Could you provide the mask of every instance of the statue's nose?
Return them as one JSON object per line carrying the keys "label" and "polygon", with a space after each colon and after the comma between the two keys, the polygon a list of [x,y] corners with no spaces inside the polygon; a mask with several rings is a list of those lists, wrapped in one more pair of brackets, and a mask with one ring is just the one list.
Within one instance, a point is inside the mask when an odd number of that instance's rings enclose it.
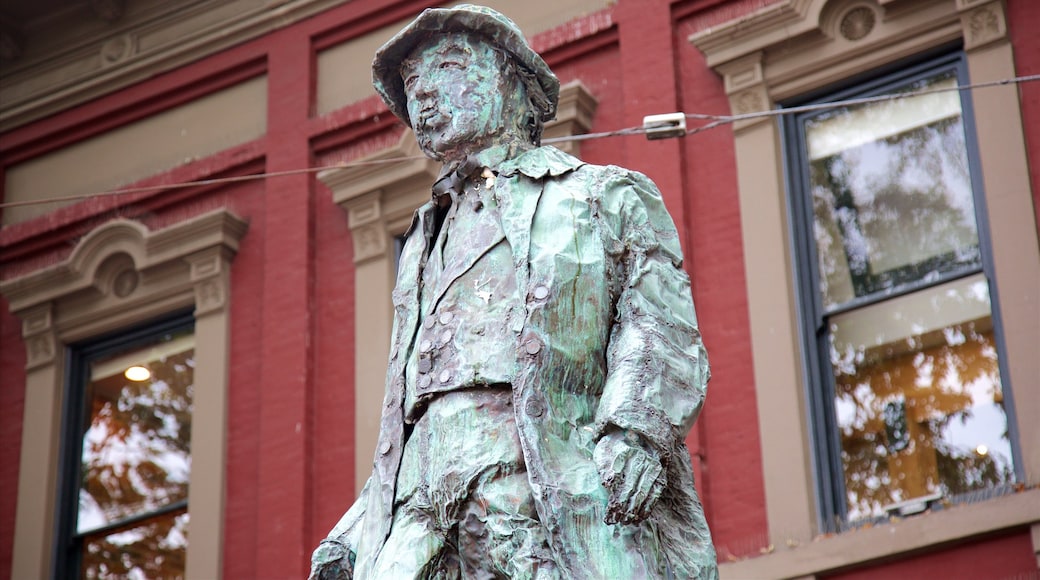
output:
{"label": "statue's nose", "polygon": [[413,91],[416,97],[421,100],[431,98],[436,95],[436,85],[427,78],[420,78],[415,83],[413,87]]}

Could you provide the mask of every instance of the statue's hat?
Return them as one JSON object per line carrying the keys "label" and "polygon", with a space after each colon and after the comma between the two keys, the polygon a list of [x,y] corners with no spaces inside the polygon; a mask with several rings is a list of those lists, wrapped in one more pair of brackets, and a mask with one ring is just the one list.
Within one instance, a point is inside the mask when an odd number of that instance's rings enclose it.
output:
{"label": "statue's hat", "polygon": [[541,112],[542,122],[554,119],[559,95],[559,80],[540,56],[527,44],[521,31],[514,22],[502,14],[487,7],[463,4],[449,8],[433,8],[424,10],[420,15],[381,47],[376,53],[373,63],[373,83],[377,91],[395,115],[410,125],[403,82],[400,73],[401,62],[408,57],[419,43],[438,34],[457,32],[468,32],[476,34],[501,49],[514,58],[517,63],[532,73],[545,94],[548,105]]}

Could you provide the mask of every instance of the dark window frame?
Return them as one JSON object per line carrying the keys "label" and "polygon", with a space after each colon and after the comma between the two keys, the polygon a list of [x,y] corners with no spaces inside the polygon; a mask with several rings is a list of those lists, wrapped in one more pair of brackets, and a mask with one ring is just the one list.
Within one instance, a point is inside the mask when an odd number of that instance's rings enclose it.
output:
{"label": "dark window frame", "polygon": [[[75,530],[78,514],[80,468],[85,417],[83,410],[91,361],[150,342],[162,334],[195,330],[195,319],[192,310],[177,313],[68,345],[66,358],[62,413],[62,430],[59,448],[59,466],[57,482],[58,500],[56,504],[52,576],[56,580],[79,577],[81,573],[81,555],[83,536]],[[159,509],[129,517],[91,532],[112,531],[128,527],[145,519],[188,507],[188,500],[182,500]]]}
{"label": "dark window frame", "polygon": [[[821,532],[830,533],[874,521],[870,519],[853,522],[848,520],[840,435],[834,406],[836,381],[830,365],[828,319],[833,316],[916,292],[981,272],[988,282],[991,312],[1015,476],[1018,481],[1024,481],[1024,468],[1014,411],[1013,390],[1007,365],[1007,352],[1000,312],[973,109],[970,89],[959,92],[978,238],[979,260],[977,266],[953,268],[943,273],[938,279],[901,284],[827,308],[819,291],[820,275],[813,232],[813,210],[809,187],[809,166],[805,142],[805,120],[820,113],[812,112],[783,116],[781,145],[786,186],[789,233],[794,255],[794,286],[798,297],[799,329],[805,355],[802,362],[806,383],[812,465],[817,496],[817,523]],[[779,109],[886,94],[916,81],[951,70],[960,85],[968,84],[967,60],[963,51],[946,49],[921,56],[914,60],[898,62],[802,97],[781,103]]]}

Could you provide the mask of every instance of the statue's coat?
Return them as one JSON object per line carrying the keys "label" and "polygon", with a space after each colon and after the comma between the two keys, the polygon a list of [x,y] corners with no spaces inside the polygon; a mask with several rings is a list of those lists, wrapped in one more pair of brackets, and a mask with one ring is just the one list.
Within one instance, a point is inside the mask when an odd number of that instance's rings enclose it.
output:
{"label": "statue's coat", "polygon": [[[715,578],[715,555],[694,485],[689,453],[683,442],[703,404],[709,373],[676,231],[655,185],[643,175],[612,166],[592,166],[551,147],[540,147],[503,163],[493,186],[501,209],[502,228],[513,254],[517,286],[526,302],[526,315],[513,326],[518,378],[513,386],[514,409],[534,498],[561,576],[572,578],[626,578],[640,575],[643,566],[652,578]],[[357,578],[365,578],[389,533],[397,475],[405,440],[403,409],[405,357],[419,320],[419,281],[432,231],[433,203],[418,209],[404,246],[397,286],[393,293],[395,320],[374,472],[357,501],[328,536],[356,549],[354,568]],[[667,470],[667,486],[647,520],[637,525],[604,524],[607,494],[592,458],[600,435],[614,426],[641,434],[660,454]]]}

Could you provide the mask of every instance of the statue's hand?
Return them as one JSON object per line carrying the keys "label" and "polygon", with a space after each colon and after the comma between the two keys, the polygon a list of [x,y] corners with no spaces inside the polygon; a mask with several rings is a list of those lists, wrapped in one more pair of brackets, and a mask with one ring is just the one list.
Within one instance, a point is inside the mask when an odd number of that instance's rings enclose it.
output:
{"label": "statue's hand", "polygon": [[346,545],[337,541],[327,539],[322,541],[312,555],[312,568],[308,580],[353,580],[353,563],[354,555]]}
{"label": "statue's hand", "polygon": [[632,524],[645,520],[659,497],[666,483],[666,474],[658,454],[638,434],[617,430],[604,435],[597,444],[594,454],[596,466],[609,497],[605,522],[609,524],[619,523]]}

